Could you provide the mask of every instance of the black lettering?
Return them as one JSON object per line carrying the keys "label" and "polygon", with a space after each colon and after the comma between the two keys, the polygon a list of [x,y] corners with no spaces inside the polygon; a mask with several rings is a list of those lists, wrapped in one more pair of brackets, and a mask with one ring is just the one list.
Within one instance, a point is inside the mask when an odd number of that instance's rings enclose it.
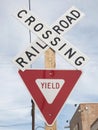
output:
{"label": "black lettering", "polygon": [[54,40],[54,44],[52,40],[50,43],[52,43],[50,44],[54,46],[57,45],[58,41],[60,41],[60,38],[59,37],[55,37]]}
{"label": "black lettering", "polygon": [[68,28],[69,26],[69,25],[66,21],[62,20],[58,23],[64,28]]}
{"label": "black lettering", "polygon": [[70,54],[68,56],[69,60],[76,52],[77,51],[72,52],[72,48],[70,48],[64,55]]}
{"label": "black lettering", "polygon": [[39,54],[39,51],[37,50],[32,46],[31,47],[35,52]]}
{"label": "black lettering", "polygon": [[69,16],[66,16],[66,17],[70,24],[72,24],[72,20],[76,20],[76,19]]}
{"label": "black lettering", "polygon": [[22,67],[24,67],[23,63],[24,64],[28,64],[28,62],[24,61],[25,60],[21,57],[20,57],[15,61]]}
{"label": "black lettering", "polygon": [[80,13],[76,10],[73,10],[70,12],[74,17],[79,18],[80,17]]}
{"label": "black lettering", "polygon": [[52,29],[59,34],[61,34],[61,32],[65,31],[62,29],[57,25],[55,25]]}
{"label": "black lettering", "polygon": [[59,50],[63,49],[64,46],[66,46],[66,42],[65,44],[61,46],[58,50],[61,51]]}
{"label": "black lettering", "polygon": [[[85,58],[81,56],[79,57],[75,60],[75,64],[79,66],[83,63],[81,62],[86,60],[85,59]],[[82,60],[83,61],[81,61],[81,60]]]}
{"label": "black lettering", "polygon": [[27,11],[26,10],[22,10],[16,15],[20,18],[22,18],[22,15],[20,14],[24,13],[27,14]]}
{"label": "black lettering", "polygon": [[42,34],[42,37],[45,39],[49,38],[49,34],[51,34],[53,33],[49,30],[48,29],[45,33],[47,34],[45,35],[46,34]]}
{"label": "black lettering", "polygon": [[35,20],[36,19],[32,16],[31,16],[24,22],[26,23],[27,21],[29,26],[30,26],[32,22],[33,23]]}
{"label": "black lettering", "polygon": [[37,56],[36,55],[31,53],[27,51],[25,52],[29,60],[31,61],[31,57],[33,56]]}
{"label": "black lettering", "polygon": [[35,43],[43,49],[44,49],[49,45],[44,44],[46,45],[43,46],[37,42]]}
{"label": "black lettering", "polygon": [[42,23],[38,23],[34,28],[34,29],[37,33],[39,31],[43,28],[43,24]]}

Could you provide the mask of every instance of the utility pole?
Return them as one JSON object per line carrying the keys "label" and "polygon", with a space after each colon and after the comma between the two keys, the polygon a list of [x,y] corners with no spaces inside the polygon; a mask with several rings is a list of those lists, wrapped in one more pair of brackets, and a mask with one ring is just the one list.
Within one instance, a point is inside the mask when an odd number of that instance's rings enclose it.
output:
{"label": "utility pole", "polygon": [[[45,53],[45,68],[47,68],[52,69],[56,67],[55,54],[55,53],[52,49],[48,49]],[[53,122],[55,123],[51,126],[47,126],[49,125],[45,124],[45,130],[56,130],[57,129],[56,126],[56,122]]]}

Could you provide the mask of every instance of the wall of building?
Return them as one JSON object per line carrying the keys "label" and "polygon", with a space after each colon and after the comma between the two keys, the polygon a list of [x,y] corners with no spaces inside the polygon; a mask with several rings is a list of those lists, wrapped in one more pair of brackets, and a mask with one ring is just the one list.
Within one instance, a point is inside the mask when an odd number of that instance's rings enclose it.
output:
{"label": "wall of building", "polygon": [[91,130],[98,130],[98,117],[95,122],[91,125]]}
{"label": "wall of building", "polygon": [[81,112],[79,112],[80,110],[80,105],[72,118],[70,122],[70,130],[78,130],[77,125],[79,128],[79,130],[82,130],[82,123],[81,116]]}
{"label": "wall of building", "polygon": [[[78,108],[70,122],[70,130],[90,130],[90,128],[92,124],[98,117],[98,103],[89,103],[85,104],[80,104]],[[78,123],[78,129],[76,126]]]}

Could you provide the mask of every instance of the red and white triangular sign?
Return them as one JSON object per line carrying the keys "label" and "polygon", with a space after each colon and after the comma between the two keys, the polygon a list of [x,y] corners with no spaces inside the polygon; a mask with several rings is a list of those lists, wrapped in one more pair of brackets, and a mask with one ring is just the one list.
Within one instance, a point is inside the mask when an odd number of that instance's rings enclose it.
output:
{"label": "red and white triangular sign", "polygon": [[45,119],[47,124],[50,125],[54,122],[60,110],[64,104],[67,98],[78,80],[82,72],[79,70],[29,70],[21,71],[20,69],[19,73],[24,82],[27,87],[29,91],[32,96],[33,99],[37,105]]}
{"label": "red and white triangular sign", "polygon": [[37,79],[36,82],[40,90],[47,101],[47,102],[51,104],[54,100],[58,94],[62,87],[65,81],[62,79]]}

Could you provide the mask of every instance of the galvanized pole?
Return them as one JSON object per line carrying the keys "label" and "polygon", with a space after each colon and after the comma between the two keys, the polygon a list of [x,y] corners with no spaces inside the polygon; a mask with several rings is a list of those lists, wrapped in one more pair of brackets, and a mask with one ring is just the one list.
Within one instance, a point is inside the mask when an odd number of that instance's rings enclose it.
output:
{"label": "galvanized pole", "polygon": [[32,99],[31,98],[32,108],[31,112],[32,118],[32,130],[36,129],[35,128],[35,105]]}
{"label": "galvanized pole", "polygon": [[[35,128],[35,105],[32,99],[31,98],[32,107],[31,111],[32,121],[32,130],[36,129]],[[32,39],[31,38],[31,31],[29,29],[29,40],[30,44]],[[29,5],[29,10],[31,10],[31,0],[28,1]]]}

